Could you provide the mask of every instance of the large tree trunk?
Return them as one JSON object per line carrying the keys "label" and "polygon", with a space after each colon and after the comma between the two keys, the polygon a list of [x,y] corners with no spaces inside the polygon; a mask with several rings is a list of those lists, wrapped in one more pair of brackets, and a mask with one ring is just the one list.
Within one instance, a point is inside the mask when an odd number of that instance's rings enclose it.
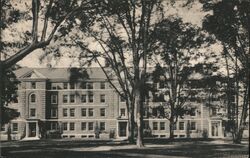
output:
{"label": "large tree trunk", "polygon": [[240,144],[242,139],[243,134],[245,125],[246,125],[246,121],[248,114],[249,106],[249,102],[250,86],[250,75],[249,70],[247,70],[248,72],[247,79],[246,83],[247,83],[246,89],[244,97],[244,101],[243,106],[241,117],[240,124],[237,132],[234,137],[233,142],[236,144]]}
{"label": "large tree trunk", "polygon": [[174,128],[175,124],[174,119],[172,116],[169,120],[170,121],[169,128],[170,126],[169,130],[170,134],[169,139],[174,139]]}
{"label": "large tree trunk", "polygon": [[[4,69],[2,61],[0,61],[0,116],[4,116],[2,115],[3,109],[2,109],[4,105],[4,99],[3,101],[4,95]],[[0,122],[0,127],[2,127],[2,119]]]}
{"label": "large tree trunk", "polygon": [[141,99],[140,96],[139,90],[135,90],[139,92],[134,93],[136,94],[135,98],[136,108],[137,106],[136,111],[136,115],[137,131],[137,139],[136,143],[137,147],[141,147],[145,146],[143,144],[143,135],[142,130],[143,132],[142,122],[142,118],[141,111],[142,105],[140,99]]}
{"label": "large tree trunk", "polygon": [[134,112],[134,105],[131,104],[128,108],[128,127],[129,131],[128,136],[129,143],[130,143],[134,144],[135,142],[135,138],[134,140],[135,134],[134,135],[135,130],[134,132],[135,127]]}

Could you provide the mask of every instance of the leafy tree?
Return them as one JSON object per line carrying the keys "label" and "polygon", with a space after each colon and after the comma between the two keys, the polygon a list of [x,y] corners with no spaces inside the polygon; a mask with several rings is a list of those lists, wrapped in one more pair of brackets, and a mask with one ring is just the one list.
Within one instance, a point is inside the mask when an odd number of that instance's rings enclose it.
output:
{"label": "leafy tree", "polygon": [[[44,48],[50,44],[54,37],[56,33],[62,37],[66,34],[65,30],[69,30],[74,26],[70,25],[61,25],[66,24],[68,20],[72,20],[77,14],[80,10],[82,13],[89,8],[89,1],[82,1],[52,0],[40,2],[40,0],[33,0],[29,3],[22,3],[24,8],[20,7],[21,3],[13,1],[1,0],[1,19],[0,28],[1,32],[0,49],[1,50],[0,55],[0,104],[1,112],[5,112],[9,110],[3,107],[6,101],[5,95],[6,97],[10,92],[4,83],[8,80],[7,75],[11,67],[13,66],[19,61],[29,54],[38,49]],[[29,29],[22,32],[18,32],[20,36],[12,37],[12,41],[8,41],[8,38],[2,38],[8,31],[15,35],[17,34],[15,26],[16,26],[20,23],[26,22],[28,21],[33,23]],[[81,14],[81,16],[88,16],[87,12],[86,14]],[[1,117],[6,115],[1,113]],[[6,117],[5,120],[9,120]],[[30,12],[32,13],[30,16]]]}
{"label": "leafy tree", "polygon": [[[99,48],[90,48],[92,43],[74,38],[75,42],[80,46],[83,52],[80,56],[84,58],[94,59],[97,64],[101,67],[111,85],[120,96],[125,99],[129,115],[129,138],[131,142],[133,142],[134,136],[134,118],[135,116],[138,131],[137,138],[137,144],[139,147],[143,146],[142,137],[142,133],[143,129],[142,124],[142,114],[144,98],[145,94],[144,93],[146,75],[150,46],[149,35],[154,26],[155,21],[158,21],[162,11],[161,0],[148,0],[130,1],[124,0],[116,1],[110,0],[104,1],[100,0],[92,1],[96,7],[96,18],[93,26],[86,30],[87,29],[81,27],[84,21],[80,24],[80,28],[88,38],[92,40]],[[117,79],[118,83],[114,83],[115,79]]]}
{"label": "leafy tree", "polygon": [[[203,28],[210,33],[214,34],[216,38],[220,41],[224,48],[224,56],[226,61],[227,69],[228,82],[227,93],[229,112],[233,109],[234,110],[233,114],[236,119],[232,119],[236,121],[234,124],[233,137],[234,143],[240,143],[241,141],[248,114],[249,107],[250,79],[250,62],[249,64],[250,54],[250,2],[246,0],[226,0],[216,1],[210,0],[206,1],[202,0],[200,1],[203,5],[204,11],[212,11],[212,14],[208,14],[205,18],[203,22]],[[236,93],[236,105],[232,107],[230,99],[232,96],[231,85],[235,84],[234,88]],[[242,102],[239,101],[240,98],[244,98]],[[231,71],[230,66],[233,66],[233,71]],[[243,109],[237,109],[240,105]],[[241,93],[244,96],[240,97]],[[240,123],[237,123],[239,119]]]}
{"label": "leafy tree", "polygon": [[155,39],[155,54],[159,56],[160,59],[155,60],[157,64],[153,73],[154,81],[160,83],[160,89],[157,93],[162,96],[161,100],[157,100],[165,103],[164,107],[169,110],[166,114],[163,112],[165,116],[170,122],[170,139],[174,138],[174,127],[179,117],[181,117],[189,111],[186,105],[191,96],[195,96],[197,92],[190,86],[195,83],[189,84],[190,78],[193,74],[195,69],[192,65],[192,61],[196,57],[200,55],[196,50],[203,44],[210,39],[198,28],[188,23],[185,23],[179,18],[170,17],[169,19],[166,19],[157,24],[153,33],[153,39]]}

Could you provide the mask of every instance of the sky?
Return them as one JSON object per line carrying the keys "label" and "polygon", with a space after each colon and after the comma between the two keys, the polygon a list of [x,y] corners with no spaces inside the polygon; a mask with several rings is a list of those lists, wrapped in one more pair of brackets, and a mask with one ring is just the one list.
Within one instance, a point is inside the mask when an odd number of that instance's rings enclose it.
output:
{"label": "sky", "polygon": [[[52,58],[48,56],[41,63],[40,57],[44,54],[43,50],[39,49],[34,51],[29,55],[19,62],[17,63],[22,66],[33,67],[47,67],[49,62],[53,67],[60,67],[79,66],[79,62],[78,62],[77,58],[73,58],[69,59],[67,55],[63,57],[61,57],[59,61]],[[186,8],[180,7],[180,3],[184,1],[178,1],[174,7],[166,7],[166,13],[168,13],[164,16],[174,15],[176,14],[183,19],[184,22],[189,22],[195,25],[202,26],[202,20],[205,15],[209,13],[202,12],[202,6],[197,0],[196,3],[190,8]],[[4,31],[1,38],[7,41],[11,41],[18,40],[19,37],[23,37],[24,36],[23,32],[30,31],[31,26],[32,22],[31,20],[24,20],[16,24],[10,28],[12,29],[4,30]],[[25,11],[27,10],[27,6],[29,6],[31,1],[27,0],[22,1],[20,0],[12,0],[12,2],[16,8]],[[222,49],[220,45],[218,44],[214,44],[216,45],[212,45],[209,49],[198,50],[204,53],[207,51],[213,52],[220,53]],[[59,48],[60,50],[66,54],[70,54],[74,56],[74,54],[80,51],[79,49],[71,48]],[[194,60],[194,64],[200,62],[201,62],[205,59],[202,56],[195,61]],[[51,48],[55,48],[56,44],[52,42],[49,47]],[[91,47],[96,48],[99,46],[93,43]],[[42,22],[38,23],[41,27],[42,23]],[[29,13],[29,16],[31,16],[31,13]],[[214,60],[212,58],[208,60]],[[49,32],[50,30],[50,26],[48,31]],[[168,1],[163,1],[166,2]]]}

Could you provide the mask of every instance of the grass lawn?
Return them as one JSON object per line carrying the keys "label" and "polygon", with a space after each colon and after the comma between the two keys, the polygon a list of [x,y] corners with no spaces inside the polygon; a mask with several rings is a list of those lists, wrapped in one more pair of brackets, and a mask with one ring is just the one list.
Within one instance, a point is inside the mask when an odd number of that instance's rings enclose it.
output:
{"label": "grass lawn", "polygon": [[199,158],[212,157],[210,158],[219,157],[241,158],[245,157],[247,158],[249,153],[248,146],[249,148],[249,143],[246,141],[239,145],[232,144],[230,141],[219,140],[207,141],[192,140],[178,141],[171,142],[163,139],[158,139],[160,140],[147,141],[144,148],[139,149],[134,145],[127,144],[126,142],[101,141],[87,140],[49,140],[29,141],[1,142],[2,151],[2,155],[8,158],[112,158],[110,157],[119,158],[154,158],[177,157],[195,157]]}

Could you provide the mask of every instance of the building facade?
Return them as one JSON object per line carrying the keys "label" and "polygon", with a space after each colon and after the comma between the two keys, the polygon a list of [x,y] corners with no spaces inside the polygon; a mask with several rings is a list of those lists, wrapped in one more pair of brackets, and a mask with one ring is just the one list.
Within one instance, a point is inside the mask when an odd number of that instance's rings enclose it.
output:
{"label": "building facade", "polygon": [[[20,117],[3,126],[1,130],[1,139],[7,139],[8,131],[11,136],[12,140],[50,138],[58,137],[63,138],[84,138],[89,139],[93,138],[108,139],[126,139],[128,136],[128,124],[126,104],[109,84],[104,74],[100,68],[88,68],[84,70],[79,69],[55,68],[20,68],[15,73],[20,83],[18,86],[18,98],[16,103],[13,103],[8,107],[16,109],[20,112]],[[175,137],[180,138],[184,138],[188,137],[195,138],[207,137],[212,138],[220,138],[224,137],[223,119],[217,114],[224,112],[219,109],[214,109],[204,106],[205,103],[195,100],[190,102],[192,112],[188,115],[186,115],[176,123],[175,132]],[[169,137],[169,122],[167,119],[157,115],[157,110],[153,109],[163,103],[150,101],[145,107],[144,119],[145,133],[148,131],[150,136],[159,137]]]}

